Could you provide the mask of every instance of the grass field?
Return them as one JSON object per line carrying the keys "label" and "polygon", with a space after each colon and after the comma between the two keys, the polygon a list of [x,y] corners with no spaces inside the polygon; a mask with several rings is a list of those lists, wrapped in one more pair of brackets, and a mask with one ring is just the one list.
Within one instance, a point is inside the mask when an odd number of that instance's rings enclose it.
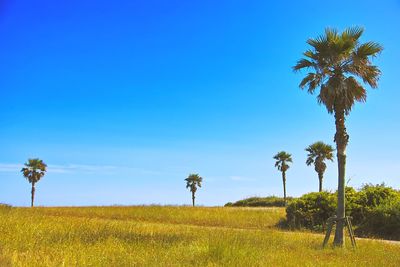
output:
{"label": "grass field", "polygon": [[139,207],[92,207],[60,208],[0,208],[0,266],[186,266],[190,265],[199,266],[400,266],[400,245],[370,240],[358,240],[358,250],[348,249],[321,249],[322,236],[304,232],[286,232],[278,229],[276,225],[286,212],[281,208],[259,209],[239,208],[167,207],[151,206]]}

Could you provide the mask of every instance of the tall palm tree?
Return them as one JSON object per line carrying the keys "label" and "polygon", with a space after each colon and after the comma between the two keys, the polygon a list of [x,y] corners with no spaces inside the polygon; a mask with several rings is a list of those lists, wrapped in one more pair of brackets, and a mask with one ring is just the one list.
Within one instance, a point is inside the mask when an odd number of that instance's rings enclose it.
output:
{"label": "tall palm tree", "polygon": [[275,164],[275,168],[276,166],[278,170],[282,172],[282,176],[284,195],[284,201],[286,205],[286,172],[289,168],[290,166],[287,164],[292,162],[292,159],[291,154],[284,152],[286,151],[282,151],[278,153],[273,157],[276,161]]}
{"label": "tall palm tree", "polygon": [[[306,88],[311,95],[319,88],[319,93],[317,97],[318,102],[326,107],[329,114],[334,113],[336,129],[334,140],[336,144],[338,167],[338,198],[337,219],[345,218],[345,181],[346,149],[349,138],[345,125],[345,120],[347,116],[356,102],[366,102],[367,92],[361,81],[373,88],[377,88],[377,83],[381,73],[377,66],[372,64],[371,59],[377,56],[384,49],[378,43],[372,42],[360,43],[360,38],[365,30],[359,27],[353,27],[345,30],[341,33],[334,29],[327,28],[324,34],[314,39],[312,38],[306,42],[312,47],[303,53],[304,58],[299,60],[293,68],[294,71],[305,69],[310,72],[304,77],[299,86],[302,89]],[[338,220],[334,240],[334,245],[339,246],[343,246],[344,242],[343,236],[344,220]]]}
{"label": "tall palm tree", "polygon": [[309,167],[312,164],[314,164],[314,168],[318,175],[319,181],[319,192],[321,192],[322,188],[323,176],[326,169],[326,165],[324,161],[327,160],[333,161],[333,152],[334,150],[332,146],[319,141],[312,144],[305,149],[308,153],[306,163]]}
{"label": "tall palm tree", "polygon": [[43,161],[37,158],[33,159],[28,159],[28,162],[24,164],[26,166],[20,170],[22,172],[24,177],[30,182],[32,186],[31,193],[31,207],[33,207],[34,203],[35,188],[35,184],[44,176],[46,172],[47,166]]}
{"label": "tall palm tree", "polygon": [[203,178],[201,177],[197,174],[189,174],[189,176],[185,179],[186,183],[186,188],[189,188],[192,194],[192,200],[193,208],[195,205],[195,194],[199,186],[200,188]]}

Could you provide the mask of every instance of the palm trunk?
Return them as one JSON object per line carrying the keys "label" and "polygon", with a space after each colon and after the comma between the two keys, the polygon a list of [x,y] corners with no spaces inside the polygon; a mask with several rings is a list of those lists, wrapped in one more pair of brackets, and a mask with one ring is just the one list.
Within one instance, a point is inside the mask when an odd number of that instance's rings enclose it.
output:
{"label": "palm trunk", "polygon": [[336,129],[335,140],[337,149],[338,171],[338,190],[337,201],[338,199],[337,208],[337,218],[338,218],[334,240],[334,246],[344,246],[344,222],[343,218],[345,217],[345,177],[346,155],[346,149],[349,137],[346,131],[345,122],[345,115],[343,109],[335,109],[335,119]]}
{"label": "palm trunk", "polygon": [[36,183],[32,182],[31,197],[31,207],[35,206],[34,205],[34,201],[35,189],[35,184]]}
{"label": "palm trunk", "polygon": [[192,192],[192,202],[193,208],[195,205],[195,194],[196,193]]}
{"label": "palm trunk", "polygon": [[323,173],[322,172],[318,172],[319,184],[319,192],[322,192],[322,187],[323,177]]}
{"label": "palm trunk", "polygon": [[283,186],[284,194],[284,202],[286,206],[286,174],[284,170],[282,173]]}

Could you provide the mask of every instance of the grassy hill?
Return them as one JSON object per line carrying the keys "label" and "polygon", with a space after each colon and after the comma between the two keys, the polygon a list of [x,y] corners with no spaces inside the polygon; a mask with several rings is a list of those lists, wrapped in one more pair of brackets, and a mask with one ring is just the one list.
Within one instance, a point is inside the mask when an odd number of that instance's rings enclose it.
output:
{"label": "grassy hill", "polygon": [[[224,205],[227,207],[284,207],[285,205],[284,199],[280,197],[273,196],[270,196],[266,197],[251,197],[247,198],[234,202],[229,202]],[[291,197],[287,197],[287,202],[290,202],[293,198]]]}
{"label": "grassy hill", "polygon": [[400,245],[370,240],[359,240],[359,248],[355,251],[351,249],[321,249],[322,236],[304,232],[287,232],[279,230],[276,225],[285,215],[284,208],[227,208],[138,206],[129,207],[23,208],[0,208],[0,266],[186,266],[190,265],[203,266],[367,266],[400,266]]}

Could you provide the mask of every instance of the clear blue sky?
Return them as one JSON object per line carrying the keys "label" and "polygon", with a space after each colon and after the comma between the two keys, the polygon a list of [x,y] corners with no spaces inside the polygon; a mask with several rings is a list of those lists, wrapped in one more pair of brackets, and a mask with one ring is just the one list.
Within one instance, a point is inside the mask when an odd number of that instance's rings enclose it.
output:
{"label": "clear blue sky", "polygon": [[[400,126],[399,119],[400,1],[335,1],[334,5],[317,1],[192,1],[13,1],[1,0],[0,8],[0,202],[16,205],[30,205],[30,185],[19,172],[22,163],[31,157],[39,157],[49,165],[49,171],[37,186],[36,205],[190,204],[190,194],[185,187],[184,179],[190,172],[197,172],[204,177],[204,186],[198,192],[198,204],[219,205],[248,196],[282,195],[281,175],[274,167],[273,155],[282,149],[292,153],[294,162],[287,175],[287,194],[295,196],[318,189],[318,180],[314,169],[305,165],[306,154],[304,148],[312,142],[320,140],[333,144],[334,120],[323,107],[318,105],[314,97],[297,88],[303,74],[294,74],[291,68],[307,48],[305,41],[320,34],[328,25],[341,30],[349,26],[357,25],[365,27],[364,41],[374,40],[384,45],[385,51],[375,62],[383,71],[378,90],[369,90],[368,103],[356,105],[347,122],[350,137],[347,171],[350,186],[358,187],[367,182],[376,183],[384,182],[396,188],[400,188]],[[337,171],[334,163],[328,165],[324,186],[332,191],[337,185]]]}

